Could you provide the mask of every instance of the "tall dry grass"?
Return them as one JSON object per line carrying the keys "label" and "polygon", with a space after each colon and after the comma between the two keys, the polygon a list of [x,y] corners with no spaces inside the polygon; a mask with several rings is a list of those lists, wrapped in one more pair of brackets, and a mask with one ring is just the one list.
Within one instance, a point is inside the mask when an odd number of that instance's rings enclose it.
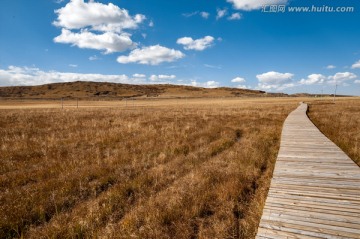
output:
{"label": "tall dry grass", "polygon": [[222,101],[210,103],[204,101],[192,104],[183,102],[178,105],[151,107],[84,109],[44,109],[0,110],[0,238],[130,238],[251,238],[255,235],[271,177],[279,145],[282,124],[287,115],[297,106],[297,101]]}
{"label": "tall dry grass", "polygon": [[338,99],[334,102],[330,100],[326,101],[312,101],[309,105],[309,117],[320,130],[331,140],[336,144],[356,162],[360,166],[360,98],[354,98],[352,99]]}

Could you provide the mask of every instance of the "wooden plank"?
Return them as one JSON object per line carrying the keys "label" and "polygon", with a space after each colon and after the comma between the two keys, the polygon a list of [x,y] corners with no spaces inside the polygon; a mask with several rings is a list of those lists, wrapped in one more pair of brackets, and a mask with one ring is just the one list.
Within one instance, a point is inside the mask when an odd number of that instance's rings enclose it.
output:
{"label": "wooden plank", "polygon": [[282,198],[278,197],[276,198],[269,196],[267,201],[275,203],[298,205],[299,207],[303,205],[311,206],[315,207],[320,206],[323,208],[327,208],[329,210],[333,210],[331,209],[335,207],[345,211],[358,213],[360,216],[360,211],[359,207],[358,209],[356,204],[346,204],[335,202],[332,203],[324,201],[313,202],[311,199],[306,200],[297,198]]}
{"label": "wooden plank", "polygon": [[315,192],[310,191],[306,191],[287,189],[286,190],[282,189],[274,188],[275,189],[271,190],[271,193],[274,193],[282,195],[282,194],[287,195],[285,194],[292,195],[298,195],[309,196],[327,198],[332,199],[336,199],[341,200],[339,199],[354,201],[360,201],[360,195],[353,195],[349,196],[346,194],[332,193],[315,191]]}
{"label": "wooden plank", "polygon": [[284,212],[273,212],[269,213],[265,213],[264,216],[269,220],[278,220],[288,222],[292,221],[296,221],[301,223],[305,222],[308,223],[312,223],[313,225],[318,224],[320,224],[325,227],[334,228],[339,228],[336,230],[342,230],[347,231],[351,230],[356,233],[360,233],[360,225],[355,223],[349,222],[348,221],[344,222],[333,220],[331,220],[335,218],[331,217],[325,218],[315,217],[308,215],[304,214],[300,215],[295,215]]}
{"label": "wooden plank", "polygon": [[310,239],[319,238],[317,237],[307,236],[295,233],[279,231],[277,230],[270,230],[265,228],[261,228],[261,226],[258,230],[258,234],[257,235],[261,237],[259,238],[281,239]]}
{"label": "wooden plank", "polygon": [[339,221],[348,222],[356,224],[360,224],[360,221],[358,220],[358,216],[357,214],[352,212],[348,213],[341,211],[333,210],[329,211],[328,209],[322,209],[310,207],[302,207],[300,208],[296,206],[292,207],[288,205],[284,205],[274,204],[269,203],[265,208],[264,215],[267,211],[274,212],[295,213],[295,215],[312,215],[315,217],[333,219],[331,220]]}
{"label": "wooden plank", "polygon": [[350,210],[339,207],[331,207],[326,205],[316,204],[304,204],[306,203],[301,204],[293,203],[293,204],[286,202],[273,202],[269,201],[265,206],[265,209],[269,209],[270,211],[273,206],[275,206],[285,208],[293,208],[300,211],[304,209],[318,211],[323,211],[326,215],[330,214],[334,214],[347,215],[353,217],[359,217],[359,213],[354,211],[350,209]]}
{"label": "wooden plank", "polygon": [[296,219],[291,219],[279,217],[272,217],[267,220],[271,221],[270,225],[273,224],[289,224],[296,225],[296,227],[302,227],[305,229],[303,230],[311,229],[314,231],[323,232],[327,232],[330,234],[339,235],[349,237],[355,237],[356,239],[356,236],[360,235],[360,230],[352,228],[340,226],[323,224],[322,225],[323,221],[319,221],[301,220],[301,216]]}
{"label": "wooden plank", "polygon": [[295,190],[309,192],[320,192],[331,193],[335,195],[341,193],[339,194],[344,194],[350,196],[359,196],[359,191],[355,189],[356,190],[351,190],[331,188],[315,187],[307,186],[294,186],[288,187],[290,186],[285,184],[283,185],[279,183],[272,189],[283,190]]}
{"label": "wooden plank", "polygon": [[358,185],[338,185],[334,184],[333,186],[330,182],[325,183],[315,182],[307,182],[291,181],[279,180],[274,182],[274,184],[275,186],[277,182],[283,184],[294,185],[311,186],[315,186],[329,188],[345,189],[349,189],[360,190]]}
{"label": "wooden plank", "polygon": [[324,136],[308,118],[306,114],[307,104],[302,104],[289,115],[284,123],[280,148],[271,184],[256,238],[356,238],[360,239],[360,169],[343,151]]}
{"label": "wooden plank", "polygon": [[259,227],[264,228],[271,229],[286,232],[296,233],[301,235],[308,236],[312,236],[322,238],[332,239],[347,238],[359,238],[357,233],[351,233],[346,232],[338,231],[334,228],[335,229],[318,228],[317,225],[308,224],[306,225],[300,225],[296,223],[282,222],[275,221],[269,220],[262,220]]}
{"label": "wooden plank", "polygon": [[285,184],[283,185],[279,183],[279,184],[276,185],[276,188],[274,187],[270,189],[279,190],[295,190],[302,192],[311,192],[326,193],[330,193],[335,195],[340,193],[341,194],[347,195],[351,197],[355,197],[360,196],[358,190],[351,190],[331,188],[310,187],[298,186],[291,186],[291,188],[289,189],[289,186]]}

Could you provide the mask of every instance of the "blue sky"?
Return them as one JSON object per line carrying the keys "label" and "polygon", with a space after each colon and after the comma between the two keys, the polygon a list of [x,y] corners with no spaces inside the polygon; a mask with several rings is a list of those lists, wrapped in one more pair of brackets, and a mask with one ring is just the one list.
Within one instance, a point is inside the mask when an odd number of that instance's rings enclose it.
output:
{"label": "blue sky", "polygon": [[[360,95],[360,2],[356,0],[258,0],[183,0],[179,1],[159,0],[92,0],[41,0],[37,1],[19,0],[0,0],[0,86],[17,85],[35,85],[56,82],[83,80],[141,84],[158,84],[163,83],[182,84],[206,87],[224,86],[265,90],[271,92],[282,92],[333,93],[336,83],[340,94]],[[341,9],[337,7],[351,7]]]}

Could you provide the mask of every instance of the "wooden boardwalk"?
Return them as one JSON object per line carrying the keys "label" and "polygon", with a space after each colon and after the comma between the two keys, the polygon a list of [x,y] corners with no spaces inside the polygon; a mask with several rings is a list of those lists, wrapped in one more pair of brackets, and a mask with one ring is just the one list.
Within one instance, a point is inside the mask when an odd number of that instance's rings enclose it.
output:
{"label": "wooden boardwalk", "polygon": [[340,149],[320,132],[308,118],[306,114],[307,104],[302,104],[290,114],[284,123],[280,149],[274,171],[273,177],[256,238],[272,238],[276,239],[293,238],[360,238],[360,168]]}

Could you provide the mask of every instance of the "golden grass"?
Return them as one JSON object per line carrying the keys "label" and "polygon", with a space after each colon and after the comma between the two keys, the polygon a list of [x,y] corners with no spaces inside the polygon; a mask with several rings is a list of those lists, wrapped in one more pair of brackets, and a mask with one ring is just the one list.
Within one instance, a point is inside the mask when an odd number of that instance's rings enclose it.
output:
{"label": "golden grass", "polygon": [[108,108],[25,109],[0,110],[0,238],[98,238],[251,238],[255,236],[279,147],[282,124],[288,114],[297,107],[298,99],[236,100],[220,100],[162,101],[144,103],[136,102],[134,106],[114,105]]}
{"label": "golden grass", "polygon": [[340,99],[336,99],[335,104],[332,100],[322,101],[310,101],[309,116],[316,126],[331,140],[336,144],[356,162],[360,167],[360,98],[344,99],[338,98]]}

